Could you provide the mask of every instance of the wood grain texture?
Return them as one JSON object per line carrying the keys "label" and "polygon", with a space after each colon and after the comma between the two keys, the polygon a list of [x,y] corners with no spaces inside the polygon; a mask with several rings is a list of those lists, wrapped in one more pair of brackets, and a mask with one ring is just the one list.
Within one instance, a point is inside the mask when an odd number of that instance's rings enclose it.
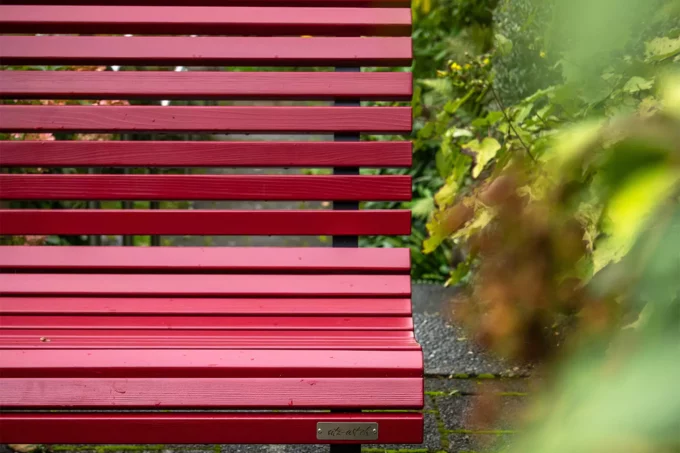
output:
{"label": "wood grain texture", "polygon": [[11,295],[34,296],[54,295],[75,296],[139,296],[160,297],[165,296],[186,297],[199,296],[208,297],[253,296],[257,297],[276,296],[293,297],[306,296],[406,297],[411,295],[410,275],[273,275],[263,274],[249,275],[245,274],[211,275],[105,274],[0,274],[0,294],[7,296]]}
{"label": "wood grain texture", "polygon": [[229,299],[213,298],[203,299],[199,298],[185,299],[159,298],[93,298],[87,297],[63,298],[0,297],[0,313],[16,315],[56,315],[60,314],[85,315],[232,315],[267,316],[277,315],[302,316],[411,316],[411,302],[409,298],[393,299],[324,299],[320,298],[300,299],[277,299],[271,298],[263,299],[235,298]]}
{"label": "wood grain texture", "polygon": [[0,141],[0,165],[7,167],[229,167],[410,167],[412,162],[412,143],[395,141],[380,142],[240,142],[128,141]]}
{"label": "wood grain texture", "polygon": [[209,409],[383,409],[420,409],[423,405],[423,378],[313,378],[182,378],[174,379],[152,378],[57,378],[53,379],[37,378],[0,378],[0,407],[7,408],[39,409],[76,408],[141,408],[166,409],[170,408]]}
{"label": "wood grain texture", "polygon": [[411,37],[174,37],[141,36],[129,37],[93,36],[84,37],[72,36],[0,36],[0,60],[7,65],[78,65],[187,66],[410,66],[412,58]]}
{"label": "wood grain texture", "polygon": [[44,6],[37,8],[33,6],[0,5],[0,29],[5,33],[30,34],[34,33],[53,34],[136,34],[225,35],[273,36],[290,35],[339,36],[409,36],[411,32],[411,13],[409,9],[313,7],[304,8],[294,7],[185,7],[161,8],[150,6],[138,6],[134,8],[127,6]]}
{"label": "wood grain texture", "polygon": [[[138,316],[112,315],[102,316],[88,316],[80,315],[74,316],[41,316],[37,315],[25,316],[0,316],[0,323],[3,329],[76,329],[131,330],[145,329],[162,330],[306,330],[320,331],[337,330],[356,330],[377,331],[382,330],[413,330],[413,323],[411,317],[379,317],[333,316],[316,317],[312,316],[219,316],[215,315],[203,316],[190,315],[186,316],[154,316],[150,315]],[[262,284],[267,284],[266,278]]]}
{"label": "wood grain texture", "polygon": [[351,331],[249,330],[232,331],[224,330],[154,330],[48,329],[0,329],[0,349],[239,349],[292,350],[420,350],[412,331],[365,331],[355,330]]}
{"label": "wood grain texture", "polygon": [[301,273],[364,272],[397,272],[407,274],[410,269],[410,250],[405,248],[338,248],[316,247],[123,247],[110,246],[106,247],[73,246],[61,247],[44,246],[0,246],[0,269],[27,270],[135,271],[140,272],[155,271],[201,273],[215,271],[245,271]]}
{"label": "wood grain texture", "polygon": [[96,234],[129,235],[309,235],[409,235],[411,230],[411,212],[405,210],[343,211],[300,210],[282,211],[267,210],[257,211],[164,210],[0,210],[0,234],[52,234],[65,235]]}
{"label": "wood grain texture", "polygon": [[391,175],[372,176],[334,175],[85,175],[0,174],[0,199],[9,200],[228,200],[250,201],[254,200],[277,201],[406,201],[411,199],[411,177]]}
{"label": "wood grain texture", "polygon": [[0,131],[13,132],[29,131],[54,132],[135,132],[146,131],[169,132],[301,132],[381,132],[388,133],[411,132],[411,107],[280,107],[249,106],[245,107],[127,106],[56,106],[0,105]]}
{"label": "wood grain texture", "polygon": [[300,378],[320,377],[421,378],[423,371],[422,353],[418,351],[357,351],[335,350],[264,350],[140,349],[131,354],[129,350],[107,349],[53,350],[33,349],[22,350],[6,349],[0,355],[3,378],[79,378],[216,378],[255,378],[259,377]]}
{"label": "wood grain texture", "polygon": [[220,72],[128,71],[112,72],[82,71],[0,71],[0,98],[13,99],[181,99],[249,100],[253,99],[276,100],[282,99],[307,100],[361,99],[366,100],[408,100],[412,94],[412,74],[405,72]]}
{"label": "wood grain texture", "polygon": [[147,413],[69,414],[45,413],[38,414],[16,413],[1,413],[0,418],[0,440],[4,443],[85,444],[105,443],[110,444],[144,444],[155,443],[192,444],[263,443],[316,444],[323,442],[316,439],[317,422],[360,422],[379,423],[379,439],[375,441],[362,441],[362,443],[402,443],[419,444],[423,442],[424,423],[423,414],[419,413],[333,413],[297,414],[293,413],[263,414],[196,413],[188,414]]}

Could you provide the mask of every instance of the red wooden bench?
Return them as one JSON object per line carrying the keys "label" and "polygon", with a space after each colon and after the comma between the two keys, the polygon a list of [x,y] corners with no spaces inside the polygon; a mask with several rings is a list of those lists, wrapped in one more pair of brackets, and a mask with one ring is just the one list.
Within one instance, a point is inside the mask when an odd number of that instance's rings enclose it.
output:
{"label": "red wooden bench", "polygon": [[[336,105],[296,106],[183,106],[0,105],[0,132],[193,133],[334,133],[335,141],[277,142],[247,141],[66,141],[0,141],[1,235],[332,235],[335,247],[285,248],[82,247],[10,246],[0,247],[0,443],[285,443],[330,444],[333,451],[359,451],[360,444],[421,443],[423,435],[423,369],[421,349],[414,339],[411,311],[408,249],[356,249],[359,235],[409,235],[410,213],[404,210],[359,210],[359,201],[404,201],[412,196],[409,176],[359,176],[359,167],[409,167],[412,146],[406,141],[360,142],[360,133],[405,134],[412,128],[410,107],[361,107],[360,100],[409,100],[412,90],[409,72],[359,72],[360,66],[383,67],[411,65],[409,0],[284,0],[96,1],[32,1],[4,1],[0,8],[0,62],[5,65],[127,65],[156,67],[146,71],[0,71],[1,99],[333,100]],[[41,200],[332,200],[334,209],[300,210],[9,209],[8,202]],[[56,168],[101,167],[328,167],[334,175],[295,175],[21,174],[15,168]],[[229,72],[204,70],[210,66],[267,66],[336,67],[317,72]],[[202,70],[175,72],[157,68],[170,65],[193,66]]]}

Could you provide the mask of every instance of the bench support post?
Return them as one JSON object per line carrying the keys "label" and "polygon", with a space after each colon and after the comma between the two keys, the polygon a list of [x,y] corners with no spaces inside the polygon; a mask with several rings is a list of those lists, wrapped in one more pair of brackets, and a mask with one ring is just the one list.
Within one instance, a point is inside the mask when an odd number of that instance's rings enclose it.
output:
{"label": "bench support post", "polygon": [[[345,248],[358,247],[359,236],[333,236],[333,247],[340,247]],[[339,142],[356,141],[360,141],[360,133],[351,132],[347,133],[338,133],[334,134],[334,141]],[[333,210],[359,210],[359,203],[353,201],[345,202],[333,201]],[[336,175],[360,175],[359,167],[350,167],[348,168],[334,168],[332,172]],[[346,106],[357,107],[361,104],[359,99],[352,100],[335,101],[335,106]],[[339,67],[334,69],[337,72],[360,72],[361,67]]]}
{"label": "bench support post", "polygon": [[361,444],[345,444],[343,445],[330,445],[330,453],[361,453]]}

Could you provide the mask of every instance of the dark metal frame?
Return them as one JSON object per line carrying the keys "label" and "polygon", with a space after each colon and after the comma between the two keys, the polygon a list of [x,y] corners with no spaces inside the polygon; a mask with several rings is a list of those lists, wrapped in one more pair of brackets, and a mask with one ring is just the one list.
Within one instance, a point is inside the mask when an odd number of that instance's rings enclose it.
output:
{"label": "dark metal frame", "polygon": [[[359,246],[359,236],[333,236],[333,247],[342,248],[350,248]],[[336,444],[330,446],[330,453],[361,453],[361,444]],[[348,202],[344,201],[333,201],[333,210],[359,210],[359,202],[352,201]],[[334,134],[334,141],[339,142],[360,141],[360,133],[349,132],[351,133],[338,133]],[[344,167],[342,168],[333,168],[333,175],[359,175],[360,171],[359,167]],[[335,101],[334,106],[360,106],[360,99],[350,99],[352,100]],[[361,72],[361,67],[339,67],[334,69],[337,72]],[[347,411],[331,411],[334,412],[349,412]]]}

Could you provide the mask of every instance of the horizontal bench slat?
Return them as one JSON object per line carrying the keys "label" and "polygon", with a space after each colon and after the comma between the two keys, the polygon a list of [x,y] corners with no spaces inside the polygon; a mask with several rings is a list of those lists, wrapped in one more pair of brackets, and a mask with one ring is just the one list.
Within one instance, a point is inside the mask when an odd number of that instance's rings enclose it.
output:
{"label": "horizontal bench slat", "polygon": [[360,132],[402,133],[411,131],[411,107],[274,107],[254,106],[240,107],[132,106],[58,106],[4,105],[0,107],[0,131],[12,132],[31,131],[54,132],[136,132],[146,131],[169,132]]}
{"label": "horizontal bench slat", "polygon": [[43,6],[38,8],[30,6],[0,5],[0,30],[5,33],[86,34],[109,34],[256,35],[272,36],[285,35],[342,36],[409,36],[411,32],[411,13],[410,9],[313,7],[307,8],[283,7],[187,7],[161,8],[150,6],[139,6],[132,8],[128,6]]}
{"label": "horizontal bench slat", "polygon": [[397,299],[274,299],[214,299],[130,298],[41,298],[19,297],[0,297],[0,313],[18,315],[56,315],[60,314],[87,315],[104,314],[109,315],[133,315],[137,314],[152,315],[241,315],[260,316],[283,315],[314,316],[409,316],[411,312],[411,302],[409,298]]}
{"label": "horizontal bench slat", "polygon": [[299,296],[355,296],[359,297],[388,296],[405,297],[411,294],[410,276],[406,275],[246,275],[237,274],[221,275],[93,274],[82,275],[74,274],[0,274],[0,294],[7,296],[11,295],[118,296],[140,296],[159,297],[166,296],[189,297],[196,296],[200,297],[251,296],[259,297],[274,296],[294,297]]}
{"label": "horizontal bench slat", "polygon": [[7,167],[230,167],[409,167],[412,162],[412,146],[411,142],[270,142],[235,142],[125,141],[0,141],[0,165]]}
{"label": "horizontal bench slat", "polygon": [[[97,0],[96,5],[126,5],[137,6],[141,5],[162,6],[304,6],[327,7],[411,7],[411,0],[288,0]],[[48,5],[63,4],[65,0],[3,0],[3,4],[34,5]],[[68,0],[69,5],[93,5],[93,0]]]}
{"label": "horizontal bench slat", "polygon": [[291,378],[238,378],[180,379],[126,378],[58,378],[54,379],[26,378],[0,379],[0,407],[7,408],[37,409],[80,408],[141,408],[166,409],[170,408],[211,409],[225,408],[248,409],[321,409],[351,408],[372,409],[418,409],[423,407],[423,378]]}
{"label": "horizontal bench slat", "polygon": [[181,331],[157,330],[110,330],[80,329],[74,330],[41,328],[36,330],[26,329],[16,329],[0,330],[0,349],[189,349],[266,349],[315,350],[319,349],[336,350],[420,350],[412,331],[322,331],[246,330],[236,331],[214,330],[185,330]]}
{"label": "horizontal bench slat", "polygon": [[0,60],[6,65],[118,65],[151,66],[165,65],[176,66],[410,66],[412,57],[411,38],[407,37],[175,37],[138,36],[130,37],[90,36],[0,36]]}
{"label": "horizontal bench slat", "polygon": [[259,377],[303,378],[318,377],[394,377],[422,377],[422,353],[418,351],[359,351],[337,350],[266,350],[140,349],[131,354],[129,350],[106,349],[50,350],[31,349],[27,350],[5,349],[0,355],[3,378],[38,377],[44,378],[73,377],[92,377],[96,378],[117,377],[142,378],[160,377],[164,378]]}
{"label": "horizontal bench slat", "polygon": [[0,71],[0,97],[6,99],[197,99],[227,99],[246,100],[255,99],[276,100],[280,99],[309,100],[357,99],[372,100],[408,100],[412,94],[412,74],[404,72],[220,72],[131,71],[107,72],[89,71]]}
{"label": "horizontal bench slat", "polygon": [[154,271],[182,271],[196,273],[211,271],[233,271],[312,272],[354,271],[358,273],[383,271],[408,273],[410,266],[410,254],[407,248],[340,248],[316,247],[115,247],[68,246],[64,247],[40,246],[1,246],[0,251],[0,269],[27,270],[63,270]]}
{"label": "horizontal bench slat", "polygon": [[[127,316],[123,315],[89,316],[80,315],[72,316],[40,316],[36,315],[26,316],[0,316],[0,325],[2,329],[106,329],[119,330],[142,329],[165,330],[214,330],[218,329],[229,330],[305,330],[323,331],[332,330],[413,330],[412,317],[379,317],[333,316],[316,317],[312,316],[219,316],[215,315],[201,316],[192,315],[188,316]],[[263,284],[268,284],[267,279],[263,279]]]}
{"label": "horizontal bench slat", "polygon": [[411,199],[411,177],[390,175],[374,176],[330,175],[82,175],[0,174],[0,200],[218,200],[313,201],[331,201],[335,200],[350,201],[405,201]]}
{"label": "horizontal bench slat", "polygon": [[340,211],[306,210],[276,211],[272,210],[250,211],[174,210],[0,210],[0,234],[9,235],[41,234],[72,235],[104,234],[117,235],[331,235],[409,235],[411,230],[411,213],[407,210],[378,210]]}
{"label": "horizontal bench slat", "polygon": [[83,444],[166,443],[185,444],[268,443],[317,444],[317,422],[356,422],[377,423],[379,427],[379,441],[361,441],[366,444],[374,443],[403,443],[422,444],[424,428],[422,413],[377,413],[359,414],[323,413],[305,414],[283,413],[270,414],[218,413],[168,414],[130,413],[122,414],[110,413],[106,414],[6,413],[0,415],[0,441],[5,443]]}

